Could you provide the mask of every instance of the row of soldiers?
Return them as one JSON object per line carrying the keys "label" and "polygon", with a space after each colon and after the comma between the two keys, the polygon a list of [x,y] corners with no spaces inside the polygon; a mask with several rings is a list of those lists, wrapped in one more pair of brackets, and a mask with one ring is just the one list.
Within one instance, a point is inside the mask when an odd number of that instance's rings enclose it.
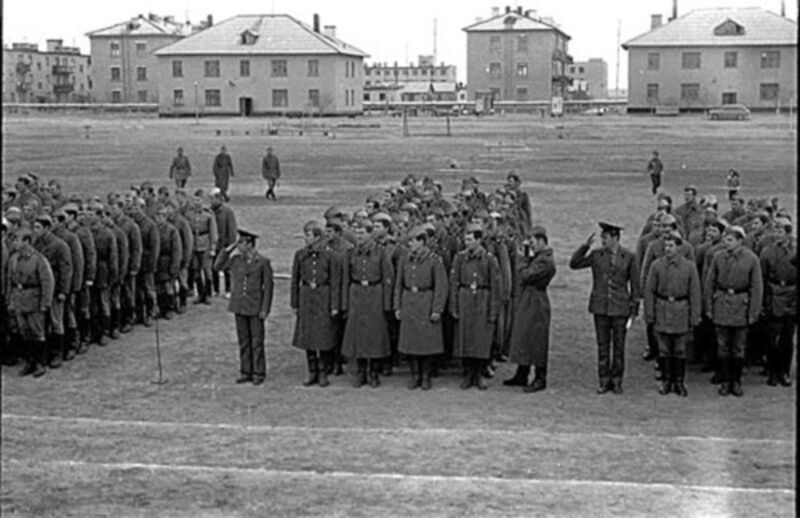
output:
{"label": "row of soldiers", "polygon": [[[353,360],[353,386],[380,386],[380,375],[390,375],[400,356],[408,358],[411,374],[409,388],[429,389],[443,359],[460,358],[463,369],[462,388],[487,389],[486,378],[494,376],[493,360],[532,363],[530,359],[516,359],[515,354],[531,357],[529,343],[536,342],[540,350],[536,360],[536,377],[532,383],[515,378],[510,385],[525,385],[531,392],[545,389],[549,315],[545,288],[556,272],[545,229],[531,225],[531,204],[516,173],[510,172],[505,185],[493,193],[482,192],[476,178],[466,178],[454,200],[445,199],[440,185],[428,178],[405,177],[400,186],[368,198],[364,208],[350,215],[333,206],[324,213],[325,222],[310,221],[303,227],[306,245],[295,253],[292,266],[291,305],[297,315],[293,345],[306,351],[308,376],[304,384],[326,386],[331,373],[341,374],[343,359]],[[530,315],[534,305],[520,294],[533,283],[546,300],[537,302],[541,314]]]}
{"label": "row of soldiers", "polygon": [[[2,291],[6,344],[2,351],[3,364],[13,365],[24,359],[23,375],[43,376],[46,367],[59,368],[62,363],[86,352],[91,344],[102,346],[132,330],[134,323],[152,327],[154,318],[169,319],[186,311],[188,294],[197,292],[196,303],[208,304],[213,289],[220,294],[219,274],[211,270],[213,258],[221,249],[236,241],[236,222],[234,213],[224,202],[219,189],[207,194],[197,189],[192,196],[180,189],[156,188],[148,181],[123,193],[110,192],[105,199],[63,195],[56,180],[40,184],[38,175],[32,173],[20,176],[15,187],[3,189],[3,254]],[[225,290],[230,291],[230,280],[225,278]]]}
{"label": "row of soldiers", "polygon": [[[687,350],[694,351],[694,360],[704,363],[703,372],[716,371],[711,383],[720,383],[720,395],[742,395],[741,377],[744,364],[764,365],[770,386],[790,386],[789,375],[793,354],[796,311],[796,243],[792,236],[794,226],[789,211],[778,206],[778,198],[744,200],[736,194],[729,198],[730,209],[722,213],[713,195],[699,196],[696,186],[687,185],[684,190],[684,203],[673,210],[671,197],[661,193],[657,198],[657,211],[648,217],[637,244],[636,259],[646,306],[648,348],[644,355],[645,361],[656,360],[661,393],[687,393],[683,384]],[[657,260],[667,255],[671,256],[655,267]]]}

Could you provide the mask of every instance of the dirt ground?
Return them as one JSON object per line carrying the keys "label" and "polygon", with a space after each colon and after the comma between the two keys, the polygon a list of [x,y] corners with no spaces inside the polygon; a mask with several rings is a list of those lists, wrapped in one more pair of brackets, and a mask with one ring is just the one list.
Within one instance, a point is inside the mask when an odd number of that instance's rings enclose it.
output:
{"label": "dirt ground", "polygon": [[[148,179],[165,185],[173,150],[182,144],[195,170],[188,187],[212,187],[211,162],[220,145],[228,146],[235,165],[231,203],[241,224],[263,234],[259,246],[279,274],[288,272],[293,251],[302,245],[301,225],[334,204],[351,211],[408,173],[433,176],[452,194],[465,176],[476,176],[486,191],[502,184],[509,169],[518,171],[533,202],[535,222],[548,227],[558,271],[549,291],[553,310],[548,391],[532,396],[501,386],[514,367],[501,364],[488,392],[461,391],[455,370],[443,372],[430,392],[407,391],[404,367],[377,388],[352,389],[346,376],[333,379],[330,388],[303,388],[304,357],[289,345],[294,323],[288,304],[288,282],[279,279],[273,312],[268,321],[268,379],[261,388],[235,385],[238,360],[232,319],[220,297],[158,327],[167,384],[156,386],[155,330],[142,328],[37,380],[16,377],[16,369],[3,367],[0,510],[4,516],[409,516],[643,516],[793,516],[796,460],[796,389],[769,388],[756,369],[745,373],[743,398],[723,398],[695,367],[688,374],[689,399],[658,396],[651,364],[640,359],[644,343],[643,323],[636,321],[628,337],[624,396],[596,396],[596,355],[588,302],[591,274],[567,269],[569,256],[603,218],[624,224],[623,244],[632,248],[644,219],[655,207],[644,168],[653,148],[665,159],[665,186],[679,204],[683,185],[691,182],[726,206],[725,175],[731,166],[741,171],[744,197],[778,195],[782,204],[796,211],[796,144],[787,119],[765,114],[743,123],[714,123],[699,117],[574,117],[558,121],[515,116],[487,119],[453,118],[451,137],[446,137],[443,119],[411,119],[411,138],[401,138],[401,120],[375,117],[305,123],[259,119],[162,120],[151,118],[3,117],[3,183],[28,170],[63,180],[65,191],[102,194]],[[281,160],[283,172],[277,203],[264,201],[259,161],[269,143]],[[280,127],[278,136],[265,136],[269,124]]]}

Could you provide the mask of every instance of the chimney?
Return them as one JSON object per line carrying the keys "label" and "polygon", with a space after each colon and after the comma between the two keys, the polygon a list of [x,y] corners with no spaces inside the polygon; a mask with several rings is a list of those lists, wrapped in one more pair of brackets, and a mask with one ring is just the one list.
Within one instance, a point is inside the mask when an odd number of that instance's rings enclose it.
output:
{"label": "chimney", "polygon": [[500,15],[500,8],[496,6],[493,6],[491,9],[492,17],[495,17]]}
{"label": "chimney", "polygon": [[505,13],[508,14],[511,12],[511,7],[509,6],[505,6]]}
{"label": "chimney", "polygon": [[313,16],[313,29],[315,33],[319,33],[320,31],[320,19],[319,14],[315,13]]}
{"label": "chimney", "polygon": [[651,15],[651,30],[655,29],[661,26],[662,26],[662,15],[660,14],[655,14]]}
{"label": "chimney", "polygon": [[522,15],[523,13],[523,8],[520,6],[518,6],[516,11],[518,15]]}
{"label": "chimney", "polygon": [[781,3],[781,11],[780,13],[782,17],[786,17],[786,11],[785,0],[782,0]]}
{"label": "chimney", "polygon": [[669,21],[676,19],[678,16],[678,0],[673,0],[673,3],[672,16]]}
{"label": "chimney", "polygon": [[175,21],[175,20],[174,16],[170,15],[164,17],[164,21],[167,23],[174,23]]}
{"label": "chimney", "polygon": [[336,26],[334,25],[325,25],[324,28],[324,34],[329,37],[335,39],[336,37]]}
{"label": "chimney", "polygon": [[213,15],[209,14],[207,16],[206,26],[210,28],[213,24]]}

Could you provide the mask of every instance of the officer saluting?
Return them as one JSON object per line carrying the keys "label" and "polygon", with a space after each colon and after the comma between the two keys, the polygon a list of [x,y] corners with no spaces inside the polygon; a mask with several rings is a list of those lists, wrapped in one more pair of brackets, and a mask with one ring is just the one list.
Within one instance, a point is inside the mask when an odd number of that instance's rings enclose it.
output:
{"label": "officer saluting", "polygon": [[263,383],[266,375],[266,363],[264,350],[265,320],[270,313],[273,294],[273,272],[269,260],[259,254],[255,247],[257,234],[239,228],[239,238],[237,242],[223,249],[215,260],[215,270],[230,268],[232,289],[228,310],[234,313],[240,350],[240,376],[236,383],[252,382],[255,386]]}
{"label": "officer saluting", "polygon": [[[580,246],[570,260],[569,267],[574,270],[592,267],[593,285],[589,303],[589,311],[593,314],[597,338],[600,383],[597,391],[600,395],[611,389],[616,394],[622,394],[622,381],[624,369],[624,355],[627,320],[638,315],[640,295],[639,275],[635,254],[619,245],[620,233],[623,227],[600,221],[602,248],[590,250],[596,234],[591,234],[586,243]],[[613,359],[610,353],[613,341]]]}

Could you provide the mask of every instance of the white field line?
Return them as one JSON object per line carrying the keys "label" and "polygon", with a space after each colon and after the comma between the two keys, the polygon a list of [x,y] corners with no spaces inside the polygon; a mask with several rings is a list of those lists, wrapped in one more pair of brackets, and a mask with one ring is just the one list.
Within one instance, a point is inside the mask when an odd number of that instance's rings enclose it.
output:
{"label": "white field line", "polygon": [[[203,473],[238,473],[282,478],[296,476],[324,479],[336,478],[345,479],[408,480],[426,482],[496,483],[503,484],[567,486],[574,487],[600,487],[628,489],[695,491],[704,492],[795,495],[795,490],[784,488],[765,488],[712,486],[660,483],[652,483],[582,479],[541,479],[485,477],[477,476],[417,475],[398,473],[363,473],[339,471],[287,470],[263,468],[248,468],[223,466],[121,462],[93,462],[64,460],[36,462],[37,465],[82,468],[125,469],[144,469],[154,471],[198,472]],[[3,458],[2,464],[31,464],[28,460]]]}
{"label": "white field line", "polygon": [[404,427],[392,428],[336,427],[318,427],[271,425],[250,425],[230,423],[177,422],[161,421],[121,420],[79,417],[43,416],[3,413],[2,421],[36,421],[70,423],[103,426],[166,428],[185,428],[189,427],[201,429],[234,430],[253,432],[353,433],[439,435],[451,435],[455,433],[472,434],[555,436],[568,436],[591,439],[600,437],[620,440],[633,439],[693,441],[702,442],[706,441],[739,444],[763,444],[785,446],[794,444],[793,440],[718,437],[710,436],[680,436],[633,434],[618,434],[603,432],[592,433],[570,432],[551,432],[543,430],[503,430],[480,428],[427,428],[421,429]]}

